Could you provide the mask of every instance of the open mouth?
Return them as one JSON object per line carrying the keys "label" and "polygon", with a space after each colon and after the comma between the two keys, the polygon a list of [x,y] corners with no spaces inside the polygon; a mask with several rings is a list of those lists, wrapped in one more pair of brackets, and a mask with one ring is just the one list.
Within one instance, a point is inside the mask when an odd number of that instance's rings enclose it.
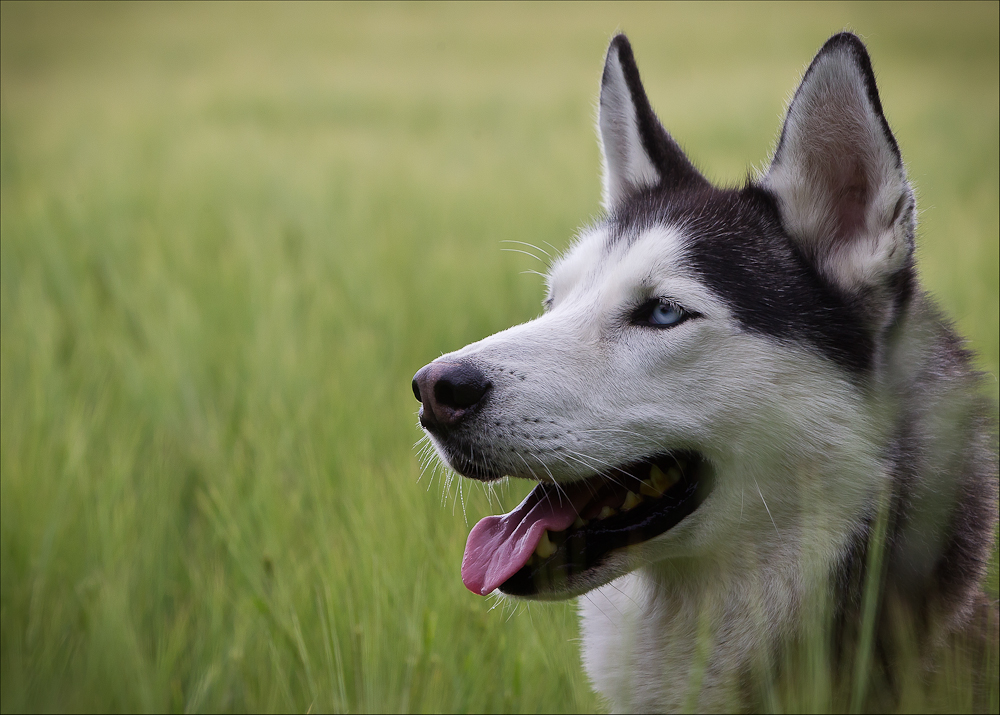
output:
{"label": "open mouth", "polygon": [[511,513],[483,518],[470,532],[462,565],[463,583],[473,592],[485,595],[498,588],[509,595],[527,596],[564,590],[563,584],[601,565],[609,554],[618,549],[646,541],[672,528],[701,504],[711,488],[706,461],[696,452],[684,451],[650,457],[571,484],[539,484]]}

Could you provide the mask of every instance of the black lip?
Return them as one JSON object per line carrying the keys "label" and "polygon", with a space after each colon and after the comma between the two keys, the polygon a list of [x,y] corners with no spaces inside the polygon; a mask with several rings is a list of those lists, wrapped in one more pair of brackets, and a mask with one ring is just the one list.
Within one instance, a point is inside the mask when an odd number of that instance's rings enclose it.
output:
{"label": "black lip", "polygon": [[443,443],[443,448],[447,455],[448,464],[457,472],[465,477],[485,482],[495,481],[503,478],[503,473],[493,470],[488,466],[472,460],[468,457],[463,455],[463,451],[471,451],[461,445],[457,446],[450,443]]}
{"label": "black lip", "polygon": [[[543,562],[524,566],[498,588],[504,593],[515,596],[534,596],[543,593],[559,593],[561,584],[600,566],[611,553],[617,549],[644,542],[669,530],[697,509],[711,491],[713,483],[706,460],[697,453],[687,452],[678,456],[697,466],[660,498],[645,502],[630,511],[551,535],[558,550]],[[662,456],[643,460],[653,462],[663,460]],[[544,484],[535,489],[547,489]]]}

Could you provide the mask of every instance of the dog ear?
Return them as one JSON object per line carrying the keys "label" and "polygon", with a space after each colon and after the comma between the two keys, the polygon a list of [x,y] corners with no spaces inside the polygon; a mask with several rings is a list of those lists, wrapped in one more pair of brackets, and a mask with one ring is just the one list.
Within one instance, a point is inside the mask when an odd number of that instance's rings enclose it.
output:
{"label": "dog ear", "polygon": [[641,82],[630,43],[623,33],[612,38],[607,54],[601,82],[599,117],[600,139],[604,169],[603,180],[603,203],[609,210],[624,198],[635,191],[660,185],[669,189],[708,183],[692,164],[662,126],[652,109]]}
{"label": "dog ear", "polygon": [[916,204],[895,139],[884,116],[869,55],[857,36],[844,32],[831,37],[814,58],[790,104],[775,155],[762,183],[777,199],[784,227],[818,268],[833,283],[849,290],[885,286],[890,278],[912,262]]}

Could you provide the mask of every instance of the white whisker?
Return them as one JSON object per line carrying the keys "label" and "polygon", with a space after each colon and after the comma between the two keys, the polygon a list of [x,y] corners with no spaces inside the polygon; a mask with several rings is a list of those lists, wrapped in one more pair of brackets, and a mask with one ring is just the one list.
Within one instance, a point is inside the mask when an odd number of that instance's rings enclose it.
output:
{"label": "white whisker", "polygon": [[527,242],[515,240],[501,240],[500,243],[511,243],[516,244],[523,245],[536,250],[544,254],[551,260],[552,256],[548,252],[536,245]]}
{"label": "white whisker", "polygon": [[501,251],[508,252],[515,252],[523,254],[531,257],[540,262],[545,263],[544,259],[531,253],[520,249],[510,248],[502,248]]}
{"label": "white whisker", "polygon": [[758,484],[754,477],[754,482],[760,496],[770,519],[777,535],[778,535],[779,541],[783,542],[782,538],[767,504],[765,500]]}

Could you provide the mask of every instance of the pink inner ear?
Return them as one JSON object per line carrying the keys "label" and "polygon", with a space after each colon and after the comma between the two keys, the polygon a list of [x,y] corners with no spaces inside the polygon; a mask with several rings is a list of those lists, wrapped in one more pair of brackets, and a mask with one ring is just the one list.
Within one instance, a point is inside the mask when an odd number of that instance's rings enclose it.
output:
{"label": "pink inner ear", "polygon": [[853,182],[843,185],[835,201],[835,212],[837,224],[835,237],[839,240],[848,240],[857,235],[864,230],[869,197],[866,183]]}
{"label": "pink inner ear", "polygon": [[[859,153],[866,149],[850,142],[825,141],[821,144],[817,153],[812,157],[813,173],[818,179],[830,201],[828,208],[834,221],[832,226],[833,238],[838,241],[848,241],[859,235],[865,228],[868,205],[871,200],[870,181]],[[828,159],[819,166],[815,166],[824,158]]]}
{"label": "pink inner ear", "polygon": [[774,168],[788,170],[792,183],[783,187],[794,202],[784,209],[794,215],[792,222],[813,234],[812,240],[827,244],[828,248],[858,239],[866,232],[870,208],[886,182],[896,181],[904,185],[894,146],[881,125],[878,111],[866,90],[864,76],[854,57],[849,52],[836,51],[816,57],[789,110]]}
{"label": "pink inner ear", "polygon": [[[763,184],[778,197],[782,220],[791,235],[801,243],[810,259],[836,280],[852,284],[867,283],[903,265],[900,261],[912,252],[912,234],[907,231],[888,231],[914,204],[899,149],[884,116],[867,54],[859,39],[843,34],[834,36],[815,57],[789,107],[776,153]],[[842,251],[849,246],[857,250]]]}

